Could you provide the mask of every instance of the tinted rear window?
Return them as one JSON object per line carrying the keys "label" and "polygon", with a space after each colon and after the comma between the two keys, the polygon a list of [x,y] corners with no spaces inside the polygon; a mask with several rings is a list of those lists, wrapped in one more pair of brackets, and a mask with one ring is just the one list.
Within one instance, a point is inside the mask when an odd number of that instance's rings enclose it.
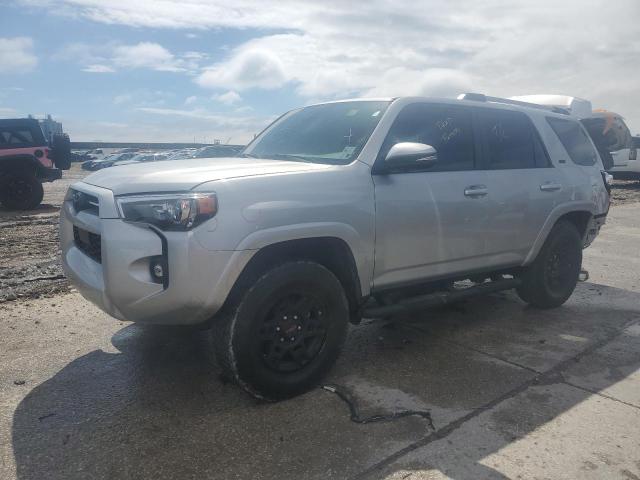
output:
{"label": "tinted rear window", "polygon": [[[534,168],[536,164],[536,150],[534,142],[534,137],[531,125],[527,117],[523,113],[501,110],[481,110],[480,115],[480,124],[482,137],[485,141],[485,155],[488,169],[513,169]],[[540,151],[539,156],[544,154]]]}
{"label": "tinted rear window", "polygon": [[558,118],[548,117],[547,121],[558,137],[572,160],[576,164],[586,166],[590,166],[595,165],[597,157],[596,153],[590,141],[578,122]]}

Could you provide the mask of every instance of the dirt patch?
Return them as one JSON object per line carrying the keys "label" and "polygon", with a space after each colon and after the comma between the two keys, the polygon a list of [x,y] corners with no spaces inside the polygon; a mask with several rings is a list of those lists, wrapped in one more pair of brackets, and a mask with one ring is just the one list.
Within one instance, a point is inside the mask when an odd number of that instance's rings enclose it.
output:
{"label": "dirt patch", "polygon": [[631,181],[615,180],[613,185],[612,194],[612,205],[619,205],[640,202],[640,181]]}
{"label": "dirt patch", "polygon": [[70,291],[70,287],[63,273],[60,261],[58,221],[60,208],[69,185],[88,174],[75,163],[71,170],[64,172],[62,180],[44,185],[45,195],[43,202],[37,209],[24,212],[12,211],[0,208],[0,244],[2,248],[0,255],[0,303],[21,298],[37,298],[43,296],[50,296]]}

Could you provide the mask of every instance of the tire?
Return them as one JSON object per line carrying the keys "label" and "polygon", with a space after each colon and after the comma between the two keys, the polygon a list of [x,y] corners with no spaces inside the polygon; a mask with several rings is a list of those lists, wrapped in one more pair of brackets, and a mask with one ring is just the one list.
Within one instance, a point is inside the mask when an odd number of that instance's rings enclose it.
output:
{"label": "tire", "polygon": [[577,283],[582,263],[582,239],[575,226],[567,221],[559,221],[552,229],[548,237],[533,263],[527,267],[521,276],[522,284],[517,289],[517,293],[523,301],[535,307],[545,309],[558,307],[565,303],[573,292]]}
{"label": "tire", "polygon": [[44,193],[42,185],[38,179],[32,174],[25,172],[13,172],[3,175],[0,184],[0,191],[1,189],[0,199],[6,208],[12,210],[30,210],[35,208],[41,203]]}
{"label": "tire", "polygon": [[233,381],[254,397],[269,401],[275,401],[295,396],[312,388],[321,380],[334,364],[344,343],[348,327],[349,314],[348,303],[341,284],[334,274],[322,265],[309,261],[297,261],[283,264],[266,272],[241,295],[239,300],[225,314],[213,321],[212,332],[216,355],[224,376]]}

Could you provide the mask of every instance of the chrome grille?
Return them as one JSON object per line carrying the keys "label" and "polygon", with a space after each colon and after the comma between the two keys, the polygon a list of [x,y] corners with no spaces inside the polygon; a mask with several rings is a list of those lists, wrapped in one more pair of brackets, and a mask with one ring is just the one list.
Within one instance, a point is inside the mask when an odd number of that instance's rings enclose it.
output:
{"label": "chrome grille", "polygon": [[88,256],[97,262],[101,264],[101,236],[75,226],[73,228],[74,240],[77,247]]}

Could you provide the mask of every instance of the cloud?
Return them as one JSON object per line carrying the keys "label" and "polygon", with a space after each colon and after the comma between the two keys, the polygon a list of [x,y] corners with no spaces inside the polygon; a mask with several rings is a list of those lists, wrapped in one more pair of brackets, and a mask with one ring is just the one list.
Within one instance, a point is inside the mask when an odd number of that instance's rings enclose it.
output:
{"label": "cloud", "polygon": [[241,101],[242,101],[242,97],[236,92],[231,90],[221,94],[212,96],[212,99],[226,105],[232,105]]}
{"label": "cloud", "polygon": [[0,74],[8,74],[27,73],[35,69],[38,59],[33,52],[33,42],[31,38],[27,37],[13,37],[11,38],[0,38]]}
{"label": "cloud", "polygon": [[91,64],[82,69],[84,72],[95,73],[111,73],[116,71],[111,67],[107,65],[97,64]]}
{"label": "cloud", "polygon": [[180,61],[169,51],[157,43],[147,42],[141,42],[135,45],[124,45],[116,47],[113,52],[112,61],[116,67],[127,68],[145,68],[160,71],[184,71]]}
{"label": "cloud", "polygon": [[186,98],[184,102],[185,105],[189,105],[194,104],[197,100],[197,96],[190,96]]}
{"label": "cloud", "polygon": [[273,89],[281,86],[287,81],[282,63],[278,56],[269,50],[251,49],[242,49],[226,61],[218,63],[208,68],[196,78],[196,82],[203,87],[214,88],[234,88],[240,90],[251,88]]}
{"label": "cloud", "polygon": [[111,73],[119,70],[134,69],[146,69],[164,72],[177,72],[194,73],[199,71],[201,63],[207,59],[207,53],[192,51],[176,54],[159,44],[152,42],[140,42],[136,44],[124,44],[113,42],[102,44],[90,44],[77,42],[65,45],[53,55],[52,59],[72,62],[82,65],[82,71],[93,73]]}

